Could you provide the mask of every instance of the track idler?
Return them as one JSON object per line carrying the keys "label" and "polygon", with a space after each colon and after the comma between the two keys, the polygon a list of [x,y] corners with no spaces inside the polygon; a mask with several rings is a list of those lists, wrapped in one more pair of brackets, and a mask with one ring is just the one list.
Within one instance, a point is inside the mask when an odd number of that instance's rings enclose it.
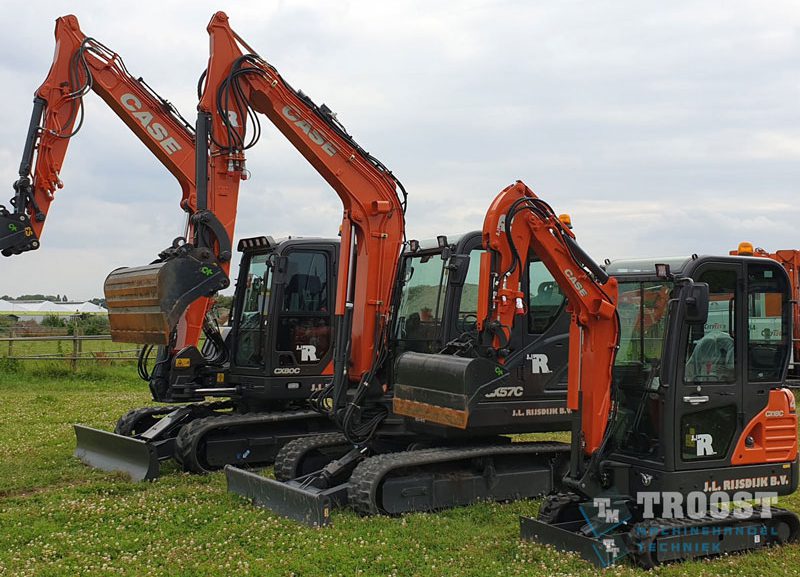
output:
{"label": "track idler", "polygon": [[180,243],[180,238],[173,246],[162,254],[164,260],[146,266],[116,269],[106,279],[104,287],[112,341],[142,344],[165,345],[169,343],[170,335],[188,306],[199,298],[207,296],[230,285],[228,277],[210,250]]}

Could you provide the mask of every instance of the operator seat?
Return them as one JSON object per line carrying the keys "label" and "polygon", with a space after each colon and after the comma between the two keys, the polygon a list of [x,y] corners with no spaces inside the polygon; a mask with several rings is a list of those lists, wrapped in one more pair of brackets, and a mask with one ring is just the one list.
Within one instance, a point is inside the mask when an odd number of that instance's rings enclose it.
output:
{"label": "operator seat", "polygon": [[685,374],[686,381],[732,382],[736,379],[734,373],[735,367],[735,341],[729,334],[715,329],[703,336],[697,343],[686,363]]}

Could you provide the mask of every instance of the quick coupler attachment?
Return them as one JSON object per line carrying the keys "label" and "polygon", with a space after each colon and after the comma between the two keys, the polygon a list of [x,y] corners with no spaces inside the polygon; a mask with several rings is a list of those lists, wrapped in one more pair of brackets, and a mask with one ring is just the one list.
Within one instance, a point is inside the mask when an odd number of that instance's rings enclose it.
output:
{"label": "quick coupler attachment", "polygon": [[7,211],[4,207],[0,206],[0,253],[4,256],[11,256],[39,248],[39,241],[32,227],[28,216],[24,215],[17,215]]}

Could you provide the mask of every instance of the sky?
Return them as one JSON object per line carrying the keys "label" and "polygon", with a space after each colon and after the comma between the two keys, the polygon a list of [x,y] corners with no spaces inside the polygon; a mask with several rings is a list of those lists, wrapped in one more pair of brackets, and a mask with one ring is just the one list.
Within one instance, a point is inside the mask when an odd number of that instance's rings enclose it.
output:
{"label": "sky", "polygon": [[[389,167],[409,191],[408,238],[424,238],[478,229],[491,200],[506,185],[522,179],[559,212],[570,212],[578,240],[595,259],[692,254],[724,254],[746,240],[771,251],[800,245],[798,189],[800,184],[800,5],[795,0],[642,2],[638,0],[598,1],[340,1],[180,2],[39,1],[26,3],[3,0],[4,11],[14,8],[0,41],[0,173],[7,184],[0,205],[11,197],[30,115],[32,95],[47,74],[53,54],[54,18],[70,12],[78,17],[82,30],[120,54],[133,75],[141,76],[191,120],[195,117],[197,79],[208,61],[207,23],[215,11],[224,8],[234,29],[293,86],[331,108],[360,144]],[[73,138],[60,176],[64,184],[50,209],[39,250],[0,260],[0,294],[59,293],[78,300],[101,296],[104,277],[114,268],[147,264],[184,229],[178,183],[94,93],[85,97],[85,127]],[[341,217],[341,201],[318,174],[263,116],[263,138],[247,155],[251,179],[241,184],[236,239],[256,235],[335,236]]]}

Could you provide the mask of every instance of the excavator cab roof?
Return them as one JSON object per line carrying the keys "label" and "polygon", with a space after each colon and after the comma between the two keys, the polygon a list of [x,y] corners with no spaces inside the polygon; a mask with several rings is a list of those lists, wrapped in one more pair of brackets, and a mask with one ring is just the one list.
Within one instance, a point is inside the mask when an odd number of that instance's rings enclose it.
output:
{"label": "excavator cab roof", "polygon": [[685,269],[687,264],[693,260],[693,256],[673,256],[669,257],[634,259],[621,259],[612,261],[604,267],[606,271],[609,275],[617,276],[622,275],[647,275],[651,274],[655,275],[657,271],[656,265],[665,264],[669,266],[669,269],[673,274],[680,273]]}

